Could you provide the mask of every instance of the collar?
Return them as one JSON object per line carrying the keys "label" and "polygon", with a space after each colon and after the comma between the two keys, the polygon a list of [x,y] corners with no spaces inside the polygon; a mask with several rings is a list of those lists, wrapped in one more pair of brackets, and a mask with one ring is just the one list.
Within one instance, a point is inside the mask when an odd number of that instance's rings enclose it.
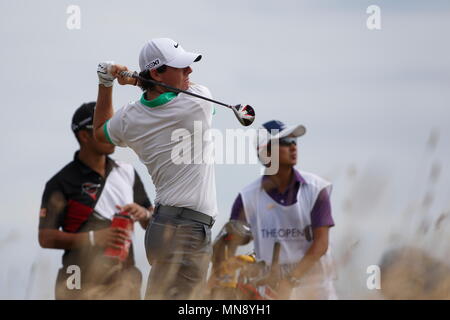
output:
{"label": "collar", "polygon": [[[94,171],[93,170],[79,159],[78,154],[79,156],[79,150],[75,152],[73,161],[78,165],[80,169],[82,174],[85,175],[90,173]],[[113,168],[118,166],[118,165],[114,160],[107,156],[106,159],[106,168],[105,173],[106,171],[106,177]]]}
{"label": "collar", "polygon": [[144,92],[141,97],[140,102],[144,105],[151,108],[157,107],[159,106],[167,103],[173,99],[177,96],[177,94],[173,92],[165,92],[161,94],[156,98],[152,100],[147,100],[145,97],[145,92]]}
{"label": "collar", "polygon": [[[306,184],[306,183],[305,179],[301,176],[300,172],[294,168],[293,169],[293,177],[289,185],[289,187],[290,187],[295,184]],[[262,183],[263,185],[270,181],[270,176],[268,175],[264,175],[262,178]]]}
{"label": "collar", "polygon": [[296,182],[298,182],[304,184],[306,183],[306,181],[301,175],[299,171],[297,171],[294,167],[293,169],[294,173],[294,178],[292,179]]}

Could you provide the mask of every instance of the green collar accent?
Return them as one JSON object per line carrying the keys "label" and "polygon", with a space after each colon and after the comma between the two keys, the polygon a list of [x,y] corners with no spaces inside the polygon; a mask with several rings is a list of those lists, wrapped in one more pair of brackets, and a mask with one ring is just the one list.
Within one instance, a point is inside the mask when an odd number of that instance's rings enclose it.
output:
{"label": "green collar accent", "polygon": [[173,92],[165,92],[160,95],[156,98],[150,101],[145,99],[145,93],[143,93],[141,97],[140,102],[144,105],[151,108],[157,107],[166,103],[170,101],[175,98],[177,94]]}

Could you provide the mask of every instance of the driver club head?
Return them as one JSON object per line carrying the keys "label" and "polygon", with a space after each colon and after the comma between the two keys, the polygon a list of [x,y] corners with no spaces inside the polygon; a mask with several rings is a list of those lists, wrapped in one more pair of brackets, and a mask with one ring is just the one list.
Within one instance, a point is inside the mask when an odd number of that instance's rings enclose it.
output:
{"label": "driver club head", "polygon": [[239,121],[243,126],[247,126],[251,125],[254,121],[255,117],[255,112],[253,108],[249,105],[247,105],[243,106],[239,104],[240,105],[231,106],[231,108]]}

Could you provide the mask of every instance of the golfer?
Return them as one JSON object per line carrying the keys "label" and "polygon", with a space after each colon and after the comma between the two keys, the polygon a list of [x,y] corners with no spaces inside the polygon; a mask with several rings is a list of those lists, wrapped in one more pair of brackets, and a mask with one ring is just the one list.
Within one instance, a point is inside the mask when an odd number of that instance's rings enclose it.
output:
{"label": "golfer", "polygon": [[[211,229],[217,212],[215,178],[212,156],[212,140],[202,137],[202,133],[211,127],[213,108],[211,103],[182,93],[177,94],[159,86],[138,82],[134,79],[120,76],[118,72],[129,70],[125,67],[108,62],[102,62],[98,66],[99,88],[94,123],[95,135],[98,140],[133,149],[148,170],[156,189],[155,212],[146,232],[145,243],[148,258],[151,268],[146,295],[147,299],[181,299],[198,298],[205,281],[211,253]],[[139,56],[140,76],[158,81],[179,89],[186,90],[207,97],[211,97],[209,90],[203,86],[190,82],[191,65],[201,59],[201,55],[185,51],[179,43],[167,38],[159,38],[148,41],[143,47]],[[112,92],[113,81],[117,77],[120,84],[139,85],[144,91],[141,97],[113,113]]]}
{"label": "golfer", "polygon": [[329,250],[329,229],[335,225],[332,217],[330,200],[331,184],[325,180],[314,174],[297,170],[293,167],[297,164],[297,138],[303,135],[306,130],[303,125],[293,126],[287,126],[279,121],[274,120],[265,123],[257,140],[258,156],[269,155],[272,161],[279,161],[279,169],[275,175],[263,175],[247,186],[240,192],[233,205],[231,215],[231,220],[237,220],[249,224],[254,241],[255,252],[257,260],[264,261],[268,267],[272,261],[273,249],[276,242],[280,243],[279,272],[280,278],[278,290],[280,299],[336,299],[333,283],[333,276],[331,260]]}

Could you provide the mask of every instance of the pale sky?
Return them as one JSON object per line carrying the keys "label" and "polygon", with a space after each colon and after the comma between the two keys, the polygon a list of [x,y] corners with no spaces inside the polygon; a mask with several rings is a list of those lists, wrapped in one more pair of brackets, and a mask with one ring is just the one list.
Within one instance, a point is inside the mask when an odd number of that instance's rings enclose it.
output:
{"label": "pale sky", "polygon": [[[97,87],[96,65],[101,60],[111,60],[137,70],[139,49],[148,39],[167,36],[181,43],[185,49],[203,54],[203,59],[193,66],[192,81],[208,86],[215,99],[232,104],[242,103],[251,104],[256,110],[255,128],[265,121],[276,119],[291,124],[305,124],[308,133],[299,140],[299,169],[319,174],[333,182],[332,203],[336,226],[332,231],[333,246],[338,263],[347,251],[352,251],[351,262],[340,264],[338,290],[345,298],[380,297],[365,288],[366,266],[378,263],[381,255],[391,244],[393,233],[408,241],[419,238],[415,232],[425,213],[427,222],[433,223],[440,214],[450,210],[449,192],[450,128],[450,45],[448,41],[450,28],[450,4],[446,1],[323,1],[319,0],[301,1],[171,1],[170,7],[155,1],[5,1],[0,2],[1,75],[3,133],[0,138],[2,188],[1,196],[4,215],[0,227],[0,299],[52,298],[55,277],[60,264],[62,251],[39,248],[37,240],[38,212],[45,182],[73,158],[77,145],[70,128],[70,120],[75,109],[84,102],[95,100]],[[257,177],[260,167],[256,165],[216,165],[216,174],[219,216],[213,230],[214,237],[228,218],[231,206],[240,189]],[[113,158],[132,162],[140,174],[150,197],[154,199],[154,188],[145,168],[130,149],[117,150]],[[231,112],[218,105],[213,127],[222,130],[240,127]],[[116,109],[141,95],[137,88],[116,86],[113,93]],[[137,264],[146,279],[149,267],[144,254],[142,230],[135,233]],[[368,30],[366,8],[374,3],[381,8],[381,30]],[[81,11],[81,30],[69,30],[66,26],[68,5],[77,4]],[[425,208],[419,204],[427,191],[433,195],[432,205]],[[439,179],[431,181],[429,175],[432,166],[440,169]],[[435,148],[426,145],[432,131],[438,139]],[[425,245],[435,243],[435,238],[423,234]],[[435,254],[442,259],[449,256],[443,247]]]}

